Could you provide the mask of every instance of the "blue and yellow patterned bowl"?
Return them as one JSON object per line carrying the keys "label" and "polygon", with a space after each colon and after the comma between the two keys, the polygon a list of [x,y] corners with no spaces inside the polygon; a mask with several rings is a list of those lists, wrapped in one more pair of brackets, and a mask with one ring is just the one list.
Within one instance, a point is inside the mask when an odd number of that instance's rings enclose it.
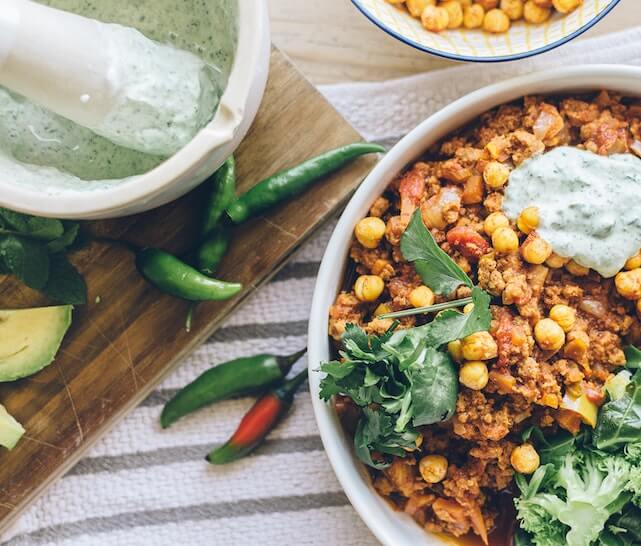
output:
{"label": "blue and yellow patterned bowl", "polygon": [[423,28],[419,20],[411,17],[408,12],[393,5],[384,0],[352,0],[353,4],[376,25],[399,40],[420,50],[450,59],[462,61],[489,62],[516,60],[543,53],[570,41],[593,26],[604,17],[618,4],[619,0],[584,0],[583,5],[568,15],[556,14],[542,25],[533,25],[520,21],[513,24],[507,33],[494,35],[479,30],[459,29],[445,31],[439,34],[430,32]]}

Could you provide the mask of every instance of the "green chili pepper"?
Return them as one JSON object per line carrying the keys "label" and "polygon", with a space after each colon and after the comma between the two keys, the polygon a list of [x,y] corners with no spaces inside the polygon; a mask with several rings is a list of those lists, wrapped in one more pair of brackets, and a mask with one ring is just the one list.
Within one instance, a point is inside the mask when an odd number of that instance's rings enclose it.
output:
{"label": "green chili pepper", "polygon": [[260,445],[267,435],[287,412],[293,403],[295,393],[307,377],[308,371],[304,370],[291,380],[287,381],[258,400],[241,421],[236,431],[227,443],[213,450],[207,455],[206,460],[212,464],[226,464],[246,456]]}
{"label": "green chili pepper", "polygon": [[199,247],[197,253],[197,261],[198,269],[203,273],[209,276],[213,276],[226,253],[229,246],[230,238],[230,230],[228,225],[220,225],[217,230],[212,231],[202,243]]}
{"label": "green chili pepper", "polygon": [[138,252],[136,258],[136,265],[140,273],[151,283],[164,292],[183,299],[193,301],[216,301],[229,299],[242,290],[242,284],[226,282],[208,277],[171,254],[158,249],[148,248]]}
{"label": "green chili pepper", "polygon": [[235,199],[236,183],[235,160],[232,154],[224,163],[210,180],[211,189],[205,205],[205,211],[201,234],[206,236],[216,229],[222,217],[226,210]]}
{"label": "green chili pepper", "polygon": [[289,356],[277,356],[269,354],[262,354],[250,357],[236,359],[219,365],[206,371],[176,394],[164,407],[160,419],[162,427],[166,428],[182,417],[206,405],[236,396],[257,393],[275,385],[285,377],[293,365],[307,351],[305,349]]}
{"label": "green chili pepper", "polygon": [[234,223],[240,223],[257,214],[300,193],[313,182],[340,168],[352,160],[362,155],[372,153],[381,153],[386,150],[380,145],[369,143],[354,143],[325,153],[292,168],[281,171],[260,182],[233,202],[227,209],[227,214]]}

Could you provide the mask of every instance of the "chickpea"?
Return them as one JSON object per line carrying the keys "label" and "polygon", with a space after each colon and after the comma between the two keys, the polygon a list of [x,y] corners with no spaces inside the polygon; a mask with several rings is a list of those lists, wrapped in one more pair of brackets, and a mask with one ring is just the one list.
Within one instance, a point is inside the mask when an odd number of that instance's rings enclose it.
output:
{"label": "chickpea", "polygon": [[506,14],[499,9],[492,9],[485,14],[483,24],[483,28],[486,32],[495,33],[503,33],[508,31],[510,27],[510,20]]}
{"label": "chickpea", "polygon": [[476,3],[480,4],[486,12],[487,11],[488,11],[498,7],[499,3],[499,0],[476,0]]}
{"label": "chickpea", "polygon": [[468,361],[489,360],[494,358],[498,355],[498,350],[496,342],[489,332],[485,331],[477,332],[461,340],[462,345],[461,349],[463,358]]}
{"label": "chickpea", "polygon": [[473,4],[472,0],[456,0],[463,8],[468,7],[469,7]]}
{"label": "chickpea", "polygon": [[435,297],[434,293],[431,289],[423,285],[416,288],[411,291],[408,298],[412,306],[416,308],[430,306],[434,304]]}
{"label": "chickpea", "polygon": [[624,268],[627,270],[631,270],[636,269],[641,267],[641,251],[639,251],[633,256],[628,259],[625,264]]}
{"label": "chickpea", "polygon": [[468,361],[463,364],[459,371],[459,382],[470,389],[480,391],[487,385],[489,378],[489,373],[486,363],[482,361]]}
{"label": "chickpea", "polygon": [[588,334],[581,330],[576,330],[568,333],[567,338],[568,341],[564,348],[563,352],[564,356],[577,362],[581,362],[587,354],[590,344],[590,339]]}
{"label": "chickpea", "polygon": [[510,459],[512,467],[518,472],[524,474],[531,474],[539,468],[540,464],[540,459],[539,455],[535,449],[531,444],[523,444],[516,447],[512,452]]}
{"label": "chickpea", "polygon": [[492,235],[492,244],[496,252],[505,254],[515,252],[519,246],[519,241],[516,233],[511,227],[501,227],[496,229]]}
{"label": "chickpea", "polygon": [[493,212],[485,218],[483,226],[485,232],[489,237],[493,234],[495,230],[501,227],[509,227],[509,220],[503,213],[499,212]]}
{"label": "chickpea", "polygon": [[375,217],[366,217],[358,222],[355,228],[355,237],[365,248],[373,249],[377,247],[385,234],[386,226],[385,222],[381,218]]}
{"label": "chickpea", "polygon": [[528,234],[532,231],[538,228],[540,220],[538,207],[526,207],[520,214],[517,220],[517,226],[520,231],[526,234]]}
{"label": "chickpea", "polygon": [[406,1],[404,0],[386,0],[388,3],[393,4],[402,4]]}
{"label": "chickpea", "polygon": [[526,262],[537,265],[542,264],[548,259],[552,252],[551,245],[534,233],[531,233],[524,242],[520,249],[522,257]]}
{"label": "chickpea", "polygon": [[523,0],[501,0],[500,7],[512,21],[521,19],[523,15]]}
{"label": "chickpea", "polygon": [[641,318],[641,299],[638,299],[636,303],[636,309],[637,313]]}
{"label": "chickpea", "polygon": [[482,26],[485,14],[484,8],[479,4],[475,4],[464,8],[464,15],[463,24],[467,29],[471,29],[478,28]]}
{"label": "chickpea", "polygon": [[449,18],[448,29],[455,29],[461,27],[463,23],[463,9],[460,3],[456,0],[449,0],[441,4],[441,7],[447,10]]}
{"label": "chickpea", "polygon": [[484,180],[487,186],[492,189],[499,189],[507,183],[510,173],[510,167],[497,161],[491,161],[484,167],[483,176]]}
{"label": "chickpea", "polygon": [[424,481],[431,484],[439,483],[446,477],[448,468],[448,461],[443,455],[427,455],[420,460],[419,465],[419,471]]}
{"label": "chickpea", "polygon": [[528,0],[524,6],[524,10],[523,14],[524,18],[527,22],[535,24],[539,24],[543,23],[548,20],[551,15],[551,9],[548,7],[541,7],[531,0]]}
{"label": "chickpea", "polygon": [[618,293],[626,299],[637,300],[641,298],[641,267],[633,270],[618,273],[615,278],[615,285]]}
{"label": "chickpea", "polygon": [[472,312],[474,308],[474,303],[467,303],[463,308],[463,312],[464,314],[468,314]]}
{"label": "chickpea", "polygon": [[441,7],[433,6],[427,6],[421,15],[421,22],[424,28],[433,32],[440,32],[446,29],[449,23],[449,16],[448,11]]}
{"label": "chickpea", "polygon": [[413,17],[419,18],[427,6],[433,6],[436,4],[436,0],[406,0],[406,5],[409,12]]}
{"label": "chickpea", "polygon": [[566,263],[565,267],[568,272],[575,276],[579,276],[579,277],[589,275],[590,269],[577,263],[577,262],[572,259]]}
{"label": "chickpea", "polygon": [[557,304],[550,309],[549,316],[554,321],[567,333],[572,329],[576,321],[576,311],[571,307],[561,304]]}
{"label": "chickpea", "polygon": [[559,324],[550,318],[545,318],[537,322],[534,329],[534,336],[541,349],[548,351],[556,351],[563,347],[565,340],[565,333]]}
{"label": "chickpea", "polygon": [[583,0],[552,0],[552,4],[557,11],[564,14],[569,13],[577,8],[582,4]]}
{"label": "chickpea", "polygon": [[392,312],[392,309],[389,303],[380,303],[376,308],[373,314],[374,317],[376,317]]}
{"label": "chickpea", "polygon": [[550,8],[552,7],[552,0],[533,0],[534,4],[541,7]]}
{"label": "chickpea", "polygon": [[553,251],[545,262],[547,266],[553,269],[560,269],[565,265],[571,260],[569,258],[565,258],[559,255],[554,252]]}
{"label": "chickpea", "polygon": [[462,344],[460,340],[456,340],[448,343],[448,351],[452,359],[456,362],[462,362]]}
{"label": "chickpea", "polygon": [[361,275],[356,281],[354,285],[354,291],[358,300],[365,302],[375,302],[384,290],[384,282],[381,277],[374,275]]}

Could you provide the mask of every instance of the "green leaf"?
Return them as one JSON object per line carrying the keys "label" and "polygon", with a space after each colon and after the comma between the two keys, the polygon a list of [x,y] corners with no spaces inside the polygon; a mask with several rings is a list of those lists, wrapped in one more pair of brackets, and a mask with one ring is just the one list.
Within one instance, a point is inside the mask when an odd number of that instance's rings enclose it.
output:
{"label": "green leaf", "polygon": [[433,346],[440,346],[451,341],[462,339],[476,332],[489,330],[491,323],[491,315],[489,307],[491,299],[487,293],[478,287],[474,287],[472,291],[472,296],[474,304],[473,310],[469,313],[462,313],[451,309],[441,312],[432,322],[418,328],[417,330],[424,329],[427,337],[427,344]]}
{"label": "green leaf", "polygon": [[603,405],[599,413],[597,424],[594,433],[594,443],[597,448],[605,450],[616,449],[628,443],[641,441],[641,368],[635,374],[626,388],[625,395],[617,400],[612,400]]}
{"label": "green leaf", "polygon": [[6,209],[0,208],[0,222],[5,229],[15,231],[22,235],[28,236],[34,238],[50,241],[62,236],[64,229],[62,222],[60,220],[31,216],[19,213]]}
{"label": "green leaf", "polygon": [[28,286],[37,290],[41,290],[45,285],[49,277],[49,256],[45,245],[36,241],[12,235],[0,237],[0,257],[6,269],[17,277]]}
{"label": "green leaf", "polygon": [[636,369],[641,368],[641,350],[636,347],[632,345],[629,345],[624,348],[624,353],[626,357],[626,367],[632,369]]}
{"label": "green leaf", "polygon": [[419,209],[413,215],[402,237],[400,246],[403,256],[407,261],[414,262],[417,271],[423,282],[437,294],[449,295],[459,286],[463,284],[472,288],[473,284],[467,274],[440,248],[423,222]]}
{"label": "green leaf", "polygon": [[[394,424],[391,417],[382,412],[364,408],[362,416],[358,423],[354,438],[354,445],[356,454],[364,463],[373,468],[382,469],[388,467],[391,462],[391,456],[405,457],[408,449],[412,450],[416,449],[416,440],[418,436],[418,432],[414,430],[406,430],[400,433],[394,431]],[[382,462],[374,461],[371,456],[371,451],[376,451],[384,456]]]}
{"label": "green leaf", "polygon": [[458,394],[458,375],[454,364],[449,355],[429,347],[424,365],[415,365],[410,368],[413,422],[415,426],[428,425],[450,419],[454,413]]}
{"label": "green leaf", "polygon": [[43,293],[52,299],[60,303],[78,305],[86,303],[86,285],[83,278],[68,260],[65,254],[59,253],[50,255],[50,269],[49,278],[42,290]]}
{"label": "green leaf", "polygon": [[64,233],[59,237],[47,243],[47,247],[50,253],[55,253],[64,251],[76,241],[78,235],[80,224],[73,222],[63,222],[64,228]]}

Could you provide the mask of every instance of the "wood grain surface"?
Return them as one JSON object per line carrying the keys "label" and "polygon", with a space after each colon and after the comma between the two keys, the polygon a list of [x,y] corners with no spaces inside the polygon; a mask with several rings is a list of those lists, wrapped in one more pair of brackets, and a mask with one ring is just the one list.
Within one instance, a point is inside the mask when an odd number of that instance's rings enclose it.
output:
{"label": "wood grain surface", "polygon": [[[142,400],[162,376],[214,331],[221,321],[282,265],[287,258],[349,195],[376,162],[375,156],[362,158],[289,203],[236,229],[230,251],[220,269],[220,278],[241,281],[246,287],[235,300],[198,305],[193,330],[188,334],[183,327],[188,303],[159,293],[136,273],[131,253],[124,247],[94,242],[74,255],[72,259],[87,279],[89,304],[75,309],[73,324],[54,363],[37,375],[11,384],[0,384],[0,400],[26,428],[26,435],[13,451],[0,450],[0,531],[48,484],[72,466],[84,451],[122,415]],[[274,171],[290,166],[333,147],[360,140],[359,136],[277,50],[273,50],[269,85],[257,119],[237,153],[239,188],[243,191]],[[116,220],[96,222],[85,225],[93,232],[143,245],[157,246],[179,254],[191,248],[197,230],[200,195],[198,190],[178,201],[145,214]],[[0,307],[24,307],[41,303],[40,297],[8,278],[0,278]]]}
{"label": "wood grain surface", "polygon": [[[298,0],[268,0],[271,14],[273,41],[292,58],[298,68],[315,84],[321,84],[352,81],[378,81],[401,77],[458,64],[414,49],[389,36],[366,19],[352,4],[351,0],[324,0],[317,2],[302,2]],[[578,39],[583,39],[641,24],[641,0],[621,0],[619,5],[602,21]],[[527,59],[519,62],[528,63]]]}

